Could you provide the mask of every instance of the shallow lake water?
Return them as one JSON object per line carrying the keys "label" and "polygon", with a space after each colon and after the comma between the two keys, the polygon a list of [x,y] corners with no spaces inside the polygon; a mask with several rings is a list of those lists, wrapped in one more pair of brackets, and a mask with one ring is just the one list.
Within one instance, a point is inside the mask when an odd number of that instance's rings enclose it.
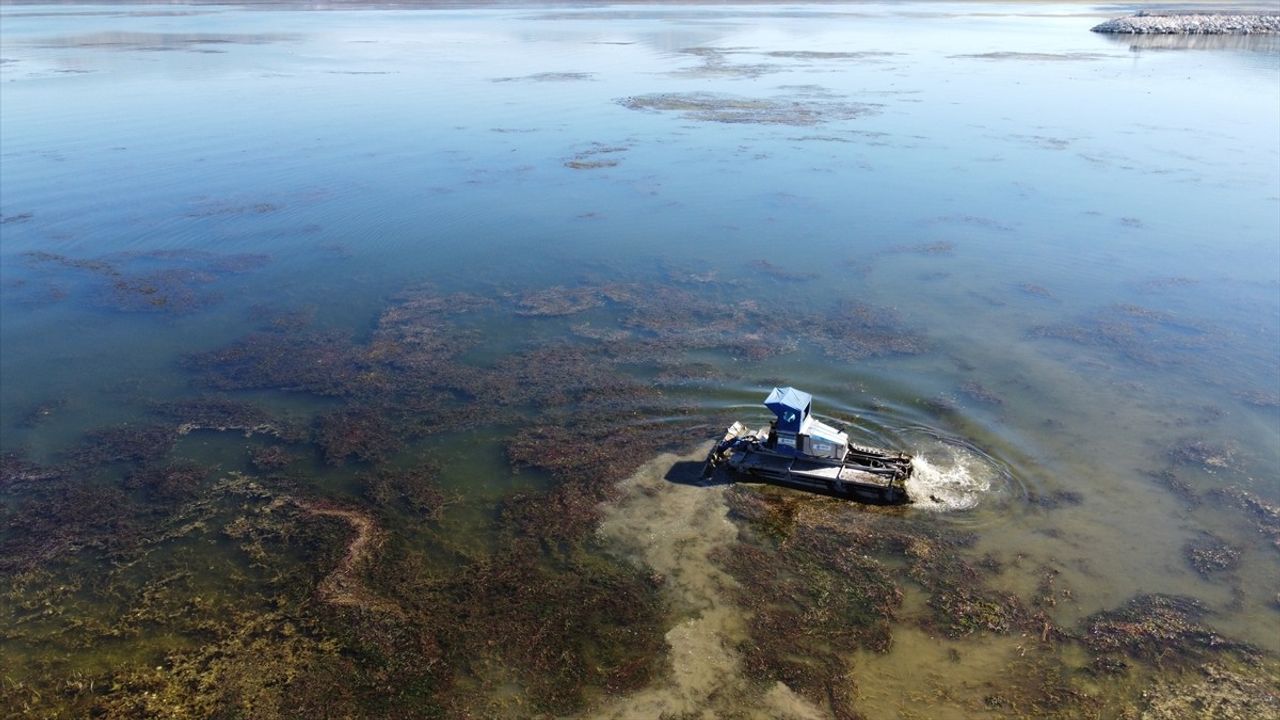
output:
{"label": "shallow lake water", "polygon": [[[1142,690],[1203,682],[1201,664],[1243,673],[1241,708],[1276,707],[1280,595],[1280,45],[1274,36],[1136,40],[1088,32],[1126,8],[1046,3],[825,3],[322,10],[289,6],[5,5],[0,8],[0,419],[6,591],[0,603],[6,704],[35,714],[204,717],[216,706],[247,717],[296,716],[314,703],[377,716],[820,717],[1152,716],[1175,706]],[[917,454],[911,507],[875,510],[761,488],[684,485],[669,469],[695,460],[728,421],[767,422],[760,400],[776,384],[811,391],[818,415],[854,424],[857,439]],[[803,553],[805,530],[889,529],[953,552],[944,571],[909,548],[867,548],[872,575],[902,571],[881,626],[804,608],[829,602]],[[1131,598],[1193,602],[1181,640],[1155,653],[1090,641]],[[782,650],[765,642],[753,577],[732,559],[751,551],[788,563],[798,633],[819,641]],[[980,598],[1007,615],[966,625],[954,598]],[[772,536],[754,504],[788,508],[797,527]],[[647,600],[621,608],[607,603],[609,582]],[[536,513],[562,514],[565,537]],[[523,580],[496,580],[508,559]],[[354,689],[326,696],[339,677]]]}

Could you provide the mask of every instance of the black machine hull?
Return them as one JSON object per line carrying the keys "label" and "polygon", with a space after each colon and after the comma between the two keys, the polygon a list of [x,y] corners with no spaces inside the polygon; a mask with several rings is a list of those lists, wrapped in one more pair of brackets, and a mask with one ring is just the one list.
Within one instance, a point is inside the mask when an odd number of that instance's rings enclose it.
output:
{"label": "black machine hull", "polygon": [[843,459],[821,458],[774,450],[750,436],[743,437],[734,426],[709,454],[703,475],[708,477],[720,473],[728,479],[765,483],[828,496],[874,504],[903,504],[912,502],[904,485],[912,470],[910,457],[904,454],[852,446]]}
{"label": "black machine hull", "polygon": [[775,387],[763,403],[778,417],[766,427],[753,431],[739,422],[734,422],[708,454],[703,473],[704,479],[722,472],[742,480],[762,482],[866,503],[901,504],[912,502],[905,487],[914,470],[911,455],[853,444],[844,429],[823,422],[812,414],[812,395],[791,387]]}

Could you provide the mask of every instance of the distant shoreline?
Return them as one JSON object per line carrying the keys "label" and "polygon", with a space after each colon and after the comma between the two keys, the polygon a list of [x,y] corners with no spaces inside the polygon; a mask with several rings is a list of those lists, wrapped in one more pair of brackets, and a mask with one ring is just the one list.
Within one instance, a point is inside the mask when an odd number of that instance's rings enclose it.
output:
{"label": "distant shoreline", "polygon": [[[1145,12],[1155,14],[1275,14],[1275,3],[1264,0],[1206,0],[1160,3],[1132,2],[1107,3],[1102,0],[112,0],[109,5],[135,6],[140,5],[193,5],[258,7],[265,6],[324,9],[469,8],[555,7],[559,6],[588,7],[643,5],[708,6],[795,5],[904,5],[927,4],[986,5],[1075,5],[1096,7],[1100,14]],[[103,5],[99,0],[0,0],[0,7]]]}
{"label": "distant shoreline", "polygon": [[1142,17],[1231,17],[1245,20],[1267,16],[1280,23],[1274,0],[1197,0],[1193,2],[1128,2],[1108,3],[1103,0],[113,0],[105,6],[100,0],[0,0],[0,10],[20,8],[94,6],[102,9],[85,15],[111,14],[110,7],[170,7],[168,12],[179,13],[181,8],[225,8],[327,11],[362,10],[443,10],[594,9],[654,6],[701,8],[792,6],[828,7],[889,6],[907,7],[922,5],[1037,7],[1055,5],[1089,8],[1093,16],[1110,17],[1127,12],[1129,16],[1107,21],[1093,28],[1096,32],[1114,34],[1225,34],[1276,33],[1278,29],[1209,29],[1209,24],[1200,29],[1188,25],[1186,29],[1112,29],[1110,25]]}
{"label": "distant shoreline", "polygon": [[1211,35],[1244,34],[1269,34],[1280,33],[1280,14],[1228,12],[1212,13],[1154,13],[1142,12],[1135,15],[1109,20],[1092,28],[1093,32],[1113,34],[1152,34]]}

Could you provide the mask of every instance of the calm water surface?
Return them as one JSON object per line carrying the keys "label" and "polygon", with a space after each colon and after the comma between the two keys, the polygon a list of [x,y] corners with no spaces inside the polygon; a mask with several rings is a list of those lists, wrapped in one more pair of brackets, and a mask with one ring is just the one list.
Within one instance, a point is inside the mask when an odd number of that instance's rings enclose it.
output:
{"label": "calm water surface", "polygon": [[[648,282],[700,290],[703,277],[727,294],[784,311],[847,299],[891,310],[928,348],[914,355],[840,358],[807,346],[763,361],[713,351],[697,354],[714,372],[664,389],[669,400],[708,418],[766,419],[758,402],[775,382],[812,391],[821,413],[863,417],[869,439],[901,445],[930,461],[913,513],[977,533],[972,557],[990,553],[1005,563],[993,586],[1026,597],[1049,565],[1074,596],[1052,614],[1064,626],[1144,592],[1194,596],[1212,609],[1209,626],[1280,653],[1280,566],[1271,543],[1238,507],[1208,499],[1193,508],[1150,475],[1170,471],[1201,496],[1229,486],[1280,503],[1280,63],[1275,38],[1139,42],[1087,32],[1112,11],[1083,4],[906,4],[653,6],[337,11],[197,6],[3,6],[0,10],[0,280],[0,447],[54,463],[90,429],[143,420],[153,403],[202,393],[180,358],[228,345],[275,313],[305,310],[316,325],[366,339],[396,293],[424,283],[504,301],[550,287]],[[867,717],[966,715],[902,687],[912,672],[943,674],[942,685],[983,682],[982,667],[1007,661],[1020,641],[999,635],[972,642],[960,670],[929,634],[903,625],[891,653],[860,654],[853,663]],[[413,446],[444,460],[439,482],[460,499],[443,520],[461,543],[484,547],[493,507],[516,490],[540,492],[542,479],[509,471],[501,449],[512,428],[487,425]],[[172,269],[199,297],[181,313],[132,312],[104,298],[115,279],[68,261],[103,261],[132,272]],[[482,320],[481,362],[538,341],[572,338],[576,317],[528,318],[499,313]],[[1185,563],[1183,546],[1208,532],[1240,550],[1238,569],[1206,579]],[[235,470],[242,441],[190,435],[174,453]],[[322,397],[268,390],[243,397],[303,418],[333,406]],[[87,671],[148,659],[140,649],[105,647],[76,654]],[[316,464],[310,482],[339,494],[359,467]],[[65,652],[29,633],[9,635],[14,658]],[[623,718],[626,694],[604,694],[588,707]],[[208,258],[262,255],[231,273]],[[655,565],[658,558],[623,542],[625,556]],[[697,708],[648,696],[659,710]]]}

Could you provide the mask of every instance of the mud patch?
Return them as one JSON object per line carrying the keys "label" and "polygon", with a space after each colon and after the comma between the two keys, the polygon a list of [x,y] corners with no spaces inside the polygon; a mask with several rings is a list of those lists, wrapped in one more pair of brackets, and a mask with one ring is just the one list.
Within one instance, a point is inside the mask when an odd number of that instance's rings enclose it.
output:
{"label": "mud patch", "polygon": [[665,578],[664,590],[678,620],[665,634],[670,668],[653,686],[606,704],[587,714],[589,718],[678,717],[726,717],[744,707],[759,707],[758,717],[809,719],[826,716],[781,682],[761,687],[747,678],[737,646],[745,638],[741,611],[730,597],[739,587],[737,582],[711,560],[714,554],[726,552],[737,542],[738,529],[729,519],[724,487],[703,487],[668,481],[665,476],[679,461],[691,462],[702,456],[698,453],[686,456],[660,455],[618,485],[619,499],[607,507],[597,534],[607,545]]}

